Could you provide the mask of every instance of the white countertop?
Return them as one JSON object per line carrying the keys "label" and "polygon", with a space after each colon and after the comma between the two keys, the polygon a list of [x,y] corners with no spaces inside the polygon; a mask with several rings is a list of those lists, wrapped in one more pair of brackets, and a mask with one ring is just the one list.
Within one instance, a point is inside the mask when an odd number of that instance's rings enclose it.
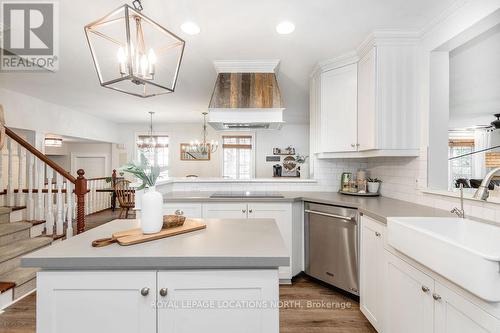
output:
{"label": "white countertop", "polygon": [[100,248],[93,248],[91,244],[93,240],[110,237],[113,233],[139,227],[139,222],[135,220],[115,220],[64,241],[42,249],[24,256],[21,261],[23,267],[40,267],[44,269],[78,270],[89,269],[193,269],[216,268],[227,269],[250,268],[273,268],[289,265],[289,258],[287,250],[276,223],[271,219],[256,219],[249,223],[236,219],[211,219],[201,221],[207,224],[207,229],[158,240],[130,246],[122,246],[115,244]]}

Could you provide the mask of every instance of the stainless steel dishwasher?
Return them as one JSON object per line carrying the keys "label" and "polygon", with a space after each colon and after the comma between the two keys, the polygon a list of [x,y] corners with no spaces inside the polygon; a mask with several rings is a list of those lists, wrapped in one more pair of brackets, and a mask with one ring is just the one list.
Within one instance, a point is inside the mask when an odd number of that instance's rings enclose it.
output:
{"label": "stainless steel dishwasher", "polygon": [[358,214],[357,210],[343,207],[312,203],[306,202],[305,207],[305,273],[310,276],[344,290],[355,295],[359,296],[359,255]]}

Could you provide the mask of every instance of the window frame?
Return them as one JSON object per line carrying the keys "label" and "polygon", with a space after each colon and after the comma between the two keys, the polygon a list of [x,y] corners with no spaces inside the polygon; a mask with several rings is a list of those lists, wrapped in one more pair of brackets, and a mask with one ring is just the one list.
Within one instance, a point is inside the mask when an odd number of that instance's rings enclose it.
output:
{"label": "window frame", "polygon": [[[220,153],[221,159],[220,157],[221,177],[224,179],[230,179],[232,178],[225,178],[224,173],[225,175],[224,164],[224,137],[235,136],[251,136],[251,146],[252,144],[251,153],[251,160],[250,165],[251,173],[249,179],[254,179],[256,172],[256,133],[248,131],[240,131],[238,132],[225,132],[221,133],[221,142],[220,147],[222,150]],[[231,180],[244,180],[246,179],[236,178]]]}

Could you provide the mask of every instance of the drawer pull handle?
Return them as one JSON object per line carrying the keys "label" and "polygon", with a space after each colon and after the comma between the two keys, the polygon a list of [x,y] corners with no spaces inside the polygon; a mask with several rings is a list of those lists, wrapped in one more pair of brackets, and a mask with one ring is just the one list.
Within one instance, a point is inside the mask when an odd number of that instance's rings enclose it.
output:
{"label": "drawer pull handle", "polygon": [[148,296],[149,294],[150,289],[146,287],[145,287],[141,289],[140,292],[142,296]]}
{"label": "drawer pull handle", "polygon": [[159,292],[160,296],[165,297],[168,295],[168,289],[166,288],[161,288]]}

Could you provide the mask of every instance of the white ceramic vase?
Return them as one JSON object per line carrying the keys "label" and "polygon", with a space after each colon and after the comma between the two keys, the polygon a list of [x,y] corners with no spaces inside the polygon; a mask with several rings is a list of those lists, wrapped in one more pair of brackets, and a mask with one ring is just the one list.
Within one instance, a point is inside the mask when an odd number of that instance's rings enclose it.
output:
{"label": "white ceramic vase", "polygon": [[380,186],[380,182],[368,182],[368,192],[371,193],[378,193]]}
{"label": "white ceramic vase", "polygon": [[163,224],[162,204],[163,200],[162,194],[156,191],[155,187],[151,187],[142,195],[141,210],[141,227],[144,234],[152,234],[161,231]]}

